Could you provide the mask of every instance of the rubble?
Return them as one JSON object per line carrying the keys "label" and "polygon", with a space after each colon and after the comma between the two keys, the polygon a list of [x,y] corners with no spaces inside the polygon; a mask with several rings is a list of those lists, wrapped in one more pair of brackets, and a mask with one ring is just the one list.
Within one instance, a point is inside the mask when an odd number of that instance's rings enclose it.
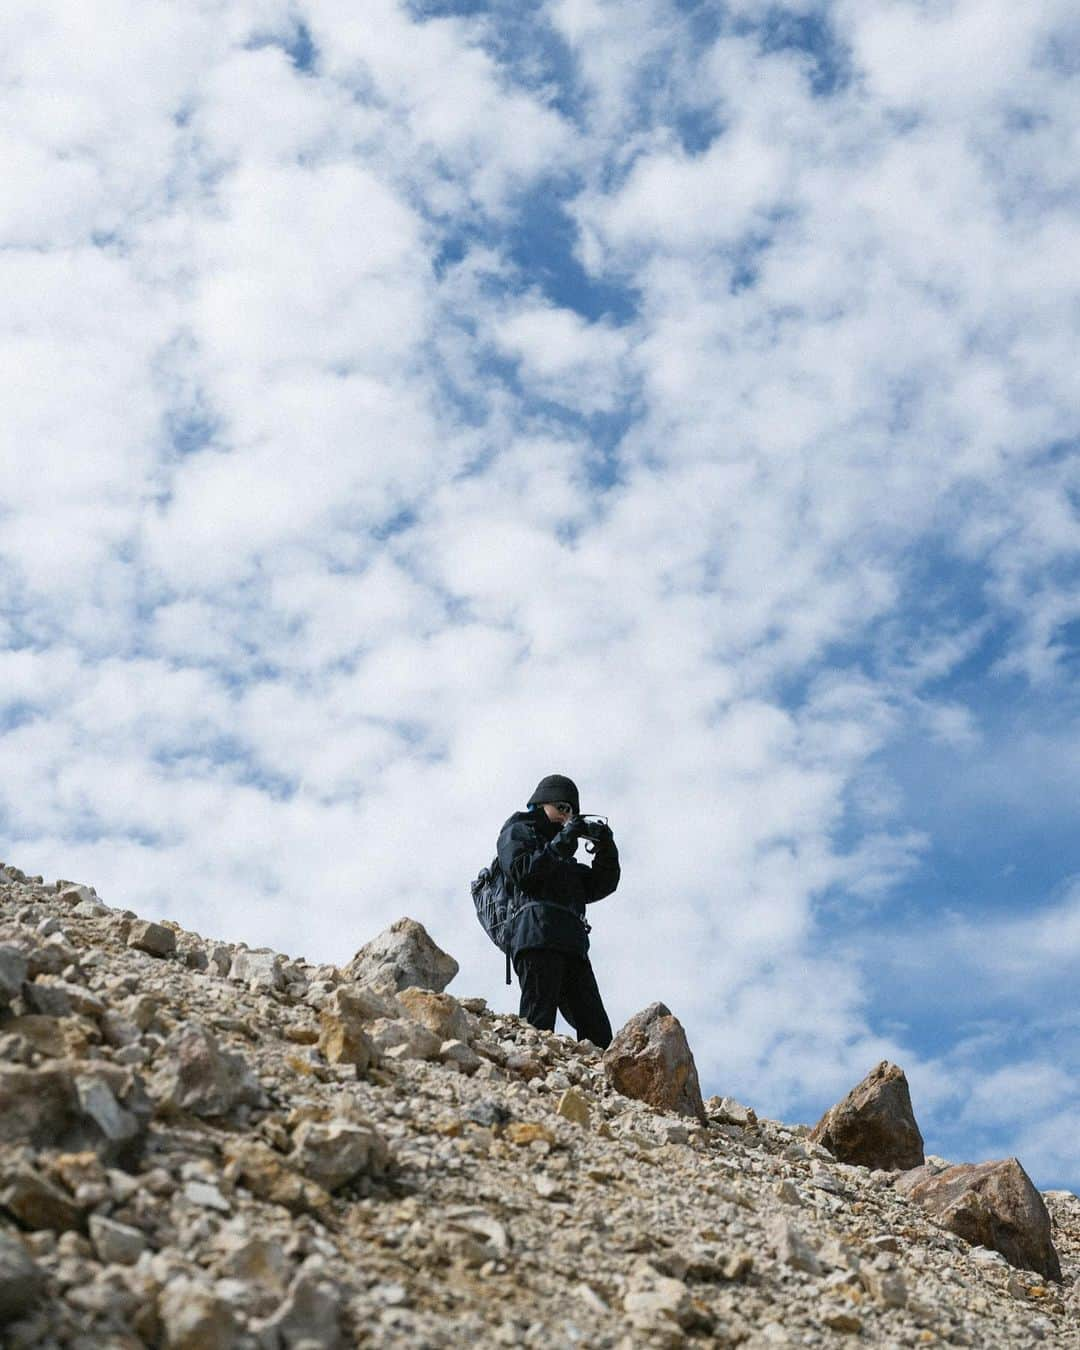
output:
{"label": "rubble", "polygon": [[[693,1057],[675,1018],[660,1004],[633,1018],[607,1053],[442,991],[451,965],[411,920],[382,935],[344,970],[219,942],[162,923],[176,944],[160,956],[129,944],[139,920],[104,906],[89,886],[51,887],[9,867],[0,877],[0,1341],[12,1350],[136,1350],[140,1346],[281,1350],[551,1346],[619,1350],[838,1345],[1015,1347],[1080,1346],[1080,1199],[1065,1191],[1041,1196],[1062,1280],[1033,1263],[1042,1248],[1025,1249],[1021,1265],[949,1229],[926,1196],[955,1194],[940,1160],[916,1177],[837,1158],[800,1127],[768,1119],[731,1097],[697,1098]],[[963,1173],[983,1203],[1002,1189],[1004,1163]]]}

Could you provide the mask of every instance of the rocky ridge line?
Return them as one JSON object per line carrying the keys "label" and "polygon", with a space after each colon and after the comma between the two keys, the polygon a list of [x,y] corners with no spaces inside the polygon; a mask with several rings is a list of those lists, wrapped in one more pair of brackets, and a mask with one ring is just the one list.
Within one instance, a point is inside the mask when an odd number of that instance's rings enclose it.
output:
{"label": "rocky ridge line", "polygon": [[[457,967],[412,920],[400,920],[341,969],[215,941],[105,905],[91,887],[0,871],[0,1336],[11,1349],[317,1350],[339,1347],[576,1346],[829,1346],[855,1340],[879,1345],[1080,1346],[1080,1199],[1067,1192],[1045,1194],[1062,1281],[1048,1280],[946,1230],[896,1182],[906,1173],[839,1161],[806,1127],[767,1120],[726,1097],[702,1102],[676,1017],[660,1004],[632,1019],[605,1061],[596,1050],[444,992]],[[622,1094],[623,1090],[665,1093],[663,1110]],[[927,1159],[923,1180],[947,1179],[944,1160]]]}

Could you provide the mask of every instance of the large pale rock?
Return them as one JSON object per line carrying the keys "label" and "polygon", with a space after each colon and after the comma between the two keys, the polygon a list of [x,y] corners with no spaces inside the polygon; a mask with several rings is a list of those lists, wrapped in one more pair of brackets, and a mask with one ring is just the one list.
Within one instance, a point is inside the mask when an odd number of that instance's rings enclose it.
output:
{"label": "large pale rock", "polygon": [[166,1062],[155,1078],[154,1089],[162,1108],[188,1112],[201,1117],[223,1117],[239,1106],[261,1105],[265,1100],[265,1096],[252,1070],[242,1055],[222,1050],[211,1032],[196,1024],[189,1024],[171,1035],[159,1056]]}
{"label": "large pale rock", "polygon": [[883,1060],[840,1102],[829,1109],[811,1132],[810,1140],[825,1147],[838,1161],[882,1170],[909,1169],[922,1165],[924,1158],[923,1140],[914,1117],[907,1080],[902,1068]]}
{"label": "large pale rock", "polygon": [[1042,1197],[1016,1158],[973,1164],[960,1164],[935,1173],[923,1165],[898,1178],[894,1188],[922,1205],[942,1226],[973,1244],[996,1251],[1016,1268],[1033,1270],[1052,1280],[1061,1281],[1061,1264],[1052,1241],[1050,1218]]}
{"label": "large pale rock", "polygon": [[132,1155],[144,1138],[152,1109],[141,1080],[132,1071],[98,1063],[92,1068],[62,1060],[36,1069],[22,1066],[0,1066],[0,1143],[29,1144],[38,1147],[55,1147],[73,1151],[92,1148],[109,1161]]}
{"label": "large pale rock", "polygon": [[20,1317],[31,1309],[41,1293],[45,1282],[45,1273],[32,1259],[20,1240],[13,1235],[0,1230],[0,1326]]}
{"label": "large pale rock", "polygon": [[345,970],[347,978],[361,984],[381,984],[384,980],[397,990],[415,987],[441,992],[458,973],[459,966],[455,959],[437,946],[419,922],[403,916],[357,952]]}
{"label": "large pale rock", "polygon": [[295,1132],[293,1153],[290,1160],[306,1176],[328,1191],[333,1192],[361,1175],[383,1176],[389,1167],[389,1152],[382,1138],[370,1123],[335,1119],[326,1122],[304,1121]]}
{"label": "large pale rock", "polygon": [[656,1002],[632,1017],[620,1030],[603,1056],[604,1070],[610,1082],[623,1095],[646,1102],[658,1109],[696,1117],[704,1122],[706,1118],[695,1062],[682,1025],[664,1004]]}

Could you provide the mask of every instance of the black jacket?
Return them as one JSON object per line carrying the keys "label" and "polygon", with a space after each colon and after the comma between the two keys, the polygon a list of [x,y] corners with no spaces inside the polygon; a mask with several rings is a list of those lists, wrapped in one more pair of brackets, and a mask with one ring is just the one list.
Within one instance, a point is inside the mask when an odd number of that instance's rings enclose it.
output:
{"label": "black jacket", "polygon": [[607,846],[598,846],[590,867],[561,857],[549,846],[561,828],[548,820],[541,807],[512,815],[501,828],[498,844],[498,858],[511,893],[510,955],[515,958],[523,949],[548,948],[585,956],[590,943],[584,921],[586,905],[614,893],[620,878],[618,852],[613,841]]}

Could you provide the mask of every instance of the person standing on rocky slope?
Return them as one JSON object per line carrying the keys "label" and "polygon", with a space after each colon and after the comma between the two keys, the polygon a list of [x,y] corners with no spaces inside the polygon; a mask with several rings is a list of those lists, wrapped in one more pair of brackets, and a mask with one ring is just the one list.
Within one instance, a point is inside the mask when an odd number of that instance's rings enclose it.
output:
{"label": "person standing on rocky slope", "polygon": [[[517,812],[504,823],[498,841],[498,859],[509,889],[510,953],[521,989],[520,1015],[538,1029],[553,1030],[557,1011],[574,1027],[579,1040],[587,1039],[604,1049],[611,1043],[612,1031],[588,956],[590,928],[585,919],[585,906],[614,893],[620,879],[620,863],[612,832],[604,822],[580,816],[579,792],[571,778],[552,774],[539,783],[524,812]],[[592,866],[574,860],[579,839],[584,837],[591,841]]]}

